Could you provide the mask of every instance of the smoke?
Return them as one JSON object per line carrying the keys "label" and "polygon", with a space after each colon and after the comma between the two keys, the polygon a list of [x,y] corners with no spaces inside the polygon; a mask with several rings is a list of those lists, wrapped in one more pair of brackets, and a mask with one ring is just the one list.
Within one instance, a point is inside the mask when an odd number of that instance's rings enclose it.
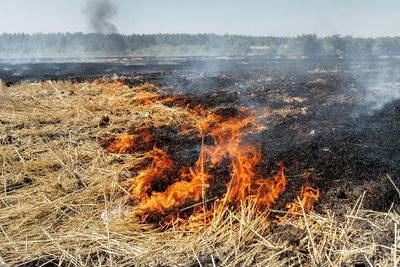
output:
{"label": "smoke", "polygon": [[360,117],[362,115],[372,115],[394,101],[400,99],[400,69],[396,67],[396,63],[397,59],[393,57],[381,57],[366,56],[358,58],[354,57],[347,59],[348,70],[352,73],[352,76],[356,82],[355,89],[356,87],[359,94],[353,112],[352,116],[356,118]]}
{"label": "smoke", "polygon": [[365,88],[364,103],[367,103],[368,107],[372,112],[378,110],[382,109],[385,105],[396,100],[400,98],[400,87],[399,78],[395,79],[392,77],[385,77],[390,75],[386,73],[379,73],[379,75],[374,83],[372,83]]}
{"label": "smoke", "polygon": [[109,0],[87,0],[86,5],[83,10],[83,13],[88,16],[90,30],[96,33],[109,34],[114,33],[118,33],[117,27],[109,21],[117,15],[118,7],[116,4]]}

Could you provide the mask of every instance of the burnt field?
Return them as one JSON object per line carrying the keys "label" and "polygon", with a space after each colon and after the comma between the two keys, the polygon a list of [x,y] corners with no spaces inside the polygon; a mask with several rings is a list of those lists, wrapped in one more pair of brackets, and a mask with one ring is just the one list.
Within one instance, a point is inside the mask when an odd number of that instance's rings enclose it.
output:
{"label": "burnt field", "polygon": [[[400,159],[400,58],[349,59],[328,57],[304,58],[227,57],[221,58],[123,58],[93,59],[89,62],[0,62],[0,77],[3,81],[2,92],[1,144],[4,162],[2,172],[4,192],[2,210],[19,218],[18,225],[36,230],[22,235],[11,221],[2,225],[7,248],[0,252],[4,262],[40,264],[44,262],[82,264],[89,259],[91,264],[112,262],[126,264],[134,257],[138,264],[153,265],[246,265],[329,264],[366,264],[370,262],[386,264],[396,261],[397,242],[397,216],[399,199]],[[190,197],[184,196],[171,206],[155,207],[147,213],[135,210],[131,214],[134,222],[127,230],[111,219],[129,191],[133,196],[122,202],[128,210],[145,207],[177,184],[195,181],[200,174],[201,180]],[[285,184],[273,201],[257,206],[255,199],[261,200],[260,188],[273,192],[263,181],[281,172],[285,173]],[[252,182],[244,198],[228,197],[232,184],[242,172]],[[26,196],[30,207],[45,203],[47,210],[37,209],[38,214],[25,217],[27,211],[21,211],[19,196]],[[80,236],[83,252],[66,252],[69,241],[57,236],[63,234],[70,237]],[[151,182],[136,197],[133,185],[137,186],[144,169],[152,172]],[[89,231],[100,233],[102,218],[107,224],[107,235],[94,237],[89,241],[84,238]],[[73,229],[67,226],[88,224],[84,219],[89,213],[97,228]],[[311,203],[299,202],[305,196],[304,187],[319,193]],[[171,236],[193,246],[173,252],[181,245],[169,243]],[[145,239],[151,240],[140,248],[126,248],[123,242],[141,242]],[[31,246],[27,257],[16,256],[15,250],[23,250],[23,246]],[[297,197],[299,206],[289,215],[287,204],[295,206]],[[43,249],[35,245],[42,239],[49,239]],[[216,156],[220,146],[227,150],[223,156]],[[206,226],[206,230],[191,227],[196,223]],[[193,232],[210,239],[197,240]],[[168,167],[161,167],[160,158],[167,162]],[[245,152],[230,151],[235,146]],[[281,181],[275,176],[274,187]],[[151,256],[152,248],[160,254]],[[263,250],[275,252],[270,257]],[[90,207],[83,207],[84,202],[92,203]],[[238,235],[238,241],[232,236],[232,231]],[[54,186],[48,179],[58,180]],[[227,130],[219,130],[229,123]],[[352,252],[344,255],[344,248]],[[220,237],[229,232],[231,237]],[[59,246],[53,251],[54,241]],[[324,236],[328,232],[336,237]],[[248,167],[246,162],[255,159]]]}
{"label": "burnt field", "polygon": [[[266,176],[281,159],[287,169],[288,187],[284,194],[289,194],[288,199],[292,199],[299,191],[306,175],[312,186],[320,189],[321,196],[316,207],[333,209],[337,213],[341,214],[345,205],[354,202],[366,190],[365,208],[382,211],[389,209],[392,204],[398,202],[398,194],[388,178],[387,174],[398,182],[400,141],[398,137],[400,114],[400,71],[398,59],[370,60],[349,63],[342,59],[309,60],[293,59],[283,59],[264,61],[258,58],[245,64],[240,60],[233,60],[233,64],[221,62],[209,65],[210,69],[202,68],[189,72],[183,70],[170,73],[150,73],[139,78],[140,82],[148,81],[172,92],[180,92],[184,96],[191,99],[194,104],[228,113],[239,107],[268,107],[270,115],[265,124],[266,128],[248,139],[261,143],[262,159],[258,166]],[[179,139],[170,149],[180,150],[185,142]],[[127,79],[121,79],[124,83],[133,85],[138,82]]]}
{"label": "burnt field", "polygon": [[[267,107],[271,114],[266,122],[266,129],[248,138],[256,140],[261,143],[262,159],[259,164],[265,174],[271,171],[276,163],[283,160],[287,169],[288,186],[294,189],[287,193],[296,194],[306,174],[311,184],[321,190],[321,197],[317,206],[337,207],[339,212],[344,203],[354,202],[365,189],[368,193],[365,207],[382,211],[389,208],[398,196],[385,174],[392,175],[394,180],[399,176],[400,142],[398,138],[400,105],[396,98],[400,96],[400,59],[373,59],[348,62],[346,59],[330,58],[298,59],[282,58],[271,59],[258,57],[227,58],[121,58],[93,59],[90,63],[79,62],[58,63],[52,62],[20,63],[3,66],[2,78],[7,86],[22,80],[59,80],[70,79],[74,82],[91,81],[103,77],[122,76],[118,80],[131,87],[148,82],[157,86],[166,92],[171,92],[191,100],[191,105],[199,105],[204,108],[231,112],[241,107]],[[190,145],[198,145],[186,140],[176,140],[176,144],[169,145],[170,150],[188,149],[196,155]],[[178,129],[164,129],[166,137],[176,133]],[[184,161],[194,156],[184,154]]]}

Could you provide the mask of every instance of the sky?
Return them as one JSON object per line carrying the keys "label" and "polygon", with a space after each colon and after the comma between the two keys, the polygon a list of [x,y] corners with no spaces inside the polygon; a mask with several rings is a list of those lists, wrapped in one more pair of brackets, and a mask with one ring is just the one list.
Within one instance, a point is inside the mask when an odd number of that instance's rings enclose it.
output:
{"label": "sky", "polygon": [[[287,0],[194,0],[109,0],[116,4],[117,10],[116,15],[109,21],[117,27],[119,33],[125,34],[160,33],[201,33],[234,34],[262,36],[294,36],[304,34],[316,34],[320,36],[327,36],[335,34],[365,37],[400,36],[400,0]],[[87,0],[0,0],[0,33],[73,32],[93,32],[88,23],[88,15],[84,12]]]}

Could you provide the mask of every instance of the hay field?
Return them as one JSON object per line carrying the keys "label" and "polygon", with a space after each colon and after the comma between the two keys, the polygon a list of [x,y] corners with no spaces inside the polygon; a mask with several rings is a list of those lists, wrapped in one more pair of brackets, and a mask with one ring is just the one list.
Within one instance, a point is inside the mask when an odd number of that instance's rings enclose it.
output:
{"label": "hay field", "polygon": [[118,83],[112,84],[105,80],[94,83],[49,82],[23,83],[7,87],[0,83],[0,266],[40,266],[46,264],[64,266],[278,266],[353,266],[395,266],[399,263],[398,227],[400,216],[392,209],[385,213],[363,210],[363,195],[351,206],[347,207],[347,216],[339,217],[329,210],[322,214],[309,213],[298,214],[284,220],[277,225],[268,223],[262,215],[257,215],[248,204],[244,202],[235,213],[227,209],[204,231],[194,231],[173,228],[162,231],[151,225],[140,224],[123,211],[123,204],[127,194],[125,189],[135,177],[123,169],[144,158],[144,153],[122,154],[107,153],[98,140],[109,137],[118,137],[130,126],[147,124],[156,126],[164,123],[183,124],[187,118],[187,111],[183,108],[166,106],[157,102],[147,105],[131,101],[139,97],[142,87],[130,88]]}

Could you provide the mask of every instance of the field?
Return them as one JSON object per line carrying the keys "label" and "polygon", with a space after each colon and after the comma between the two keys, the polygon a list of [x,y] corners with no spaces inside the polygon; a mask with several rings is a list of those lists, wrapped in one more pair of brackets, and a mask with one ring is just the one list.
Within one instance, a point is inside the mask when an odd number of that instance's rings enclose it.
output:
{"label": "field", "polygon": [[[93,265],[146,266],[393,266],[399,263],[398,205],[400,198],[399,183],[400,77],[399,58],[382,58],[349,60],[336,58],[249,58],[107,59],[89,63],[0,63],[0,156],[1,160],[0,231],[0,264],[12,266],[89,266]],[[135,188],[146,171],[150,171],[148,184]],[[250,185],[235,192],[240,177]],[[162,203],[150,207],[158,196]],[[161,159],[172,162],[161,167]],[[175,194],[164,195],[176,187]],[[190,185],[185,190],[177,185]],[[172,195],[174,203],[167,205]]]}

